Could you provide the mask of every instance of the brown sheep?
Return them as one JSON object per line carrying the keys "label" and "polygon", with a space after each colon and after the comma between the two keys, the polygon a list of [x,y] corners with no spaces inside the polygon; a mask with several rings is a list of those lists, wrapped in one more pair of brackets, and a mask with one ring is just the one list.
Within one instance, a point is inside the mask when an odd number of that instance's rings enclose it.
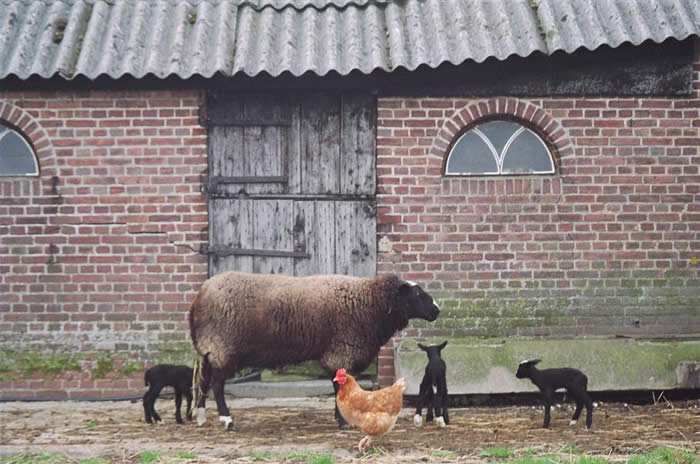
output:
{"label": "brown sheep", "polygon": [[[337,368],[346,367],[353,372],[362,372],[376,357],[380,348],[399,330],[405,328],[412,317],[434,322],[439,313],[439,308],[432,298],[415,283],[390,275],[367,278],[333,275],[301,277],[244,273],[233,271],[217,275],[205,281],[192,303],[189,315],[191,338],[199,356],[195,390],[195,401],[199,425],[203,425],[205,400],[209,387],[213,390],[220,419],[230,431],[234,429],[231,416],[224,399],[224,382],[244,367],[270,368],[317,359],[331,380]],[[342,427],[344,422],[336,407],[336,418]]]}

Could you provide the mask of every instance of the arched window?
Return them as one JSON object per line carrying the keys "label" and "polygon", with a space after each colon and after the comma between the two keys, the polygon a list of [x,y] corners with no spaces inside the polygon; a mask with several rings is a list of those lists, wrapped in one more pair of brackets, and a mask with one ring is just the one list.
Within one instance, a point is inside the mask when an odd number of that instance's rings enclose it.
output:
{"label": "arched window", "polygon": [[0,176],[37,176],[39,172],[37,159],[31,146],[24,137],[14,130],[0,122]]}
{"label": "arched window", "polygon": [[492,120],[475,125],[460,136],[452,146],[445,165],[445,175],[450,176],[534,174],[551,174],[555,172],[553,158],[547,145],[537,134],[525,126],[516,122],[508,120]]}

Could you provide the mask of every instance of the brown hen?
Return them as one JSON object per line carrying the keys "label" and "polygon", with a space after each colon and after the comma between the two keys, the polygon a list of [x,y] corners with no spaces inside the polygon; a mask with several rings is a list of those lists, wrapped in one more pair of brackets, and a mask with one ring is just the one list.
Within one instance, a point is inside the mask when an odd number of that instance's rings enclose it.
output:
{"label": "brown hen", "polygon": [[404,378],[399,379],[391,386],[375,391],[367,391],[361,388],[353,376],[347,373],[346,369],[342,368],[337,371],[333,380],[339,384],[339,388],[336,398],[338,409],[345,420],[351,425],[360,429],[366,435],[358,444],[359,451],[363,453],[373,438],[382,436],[392,429],[395,424],[402,406],[403,396],[406,387]]}

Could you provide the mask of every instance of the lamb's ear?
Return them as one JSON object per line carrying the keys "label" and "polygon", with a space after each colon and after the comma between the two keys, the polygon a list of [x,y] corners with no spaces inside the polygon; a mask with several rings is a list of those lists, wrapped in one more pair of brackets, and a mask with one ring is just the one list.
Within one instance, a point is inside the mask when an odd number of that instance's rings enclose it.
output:
{"label": "lamb's ear", "polygon": [[528,365],[533,366],[537,365],[540,361],[541,363],[541,359],[535,359],[527,362]]}
{"label": "lamb's ear", "polygon": [[439,345],[438,346],[438,350],[440,351],[447,345],[448,341],[446,339],[444,342]]}
{"label": "lamb's ear", "polygon": [[428,350],[428,348],[424,345],[420,343],[417,343],[418,347],[422,350],[427,352]]}

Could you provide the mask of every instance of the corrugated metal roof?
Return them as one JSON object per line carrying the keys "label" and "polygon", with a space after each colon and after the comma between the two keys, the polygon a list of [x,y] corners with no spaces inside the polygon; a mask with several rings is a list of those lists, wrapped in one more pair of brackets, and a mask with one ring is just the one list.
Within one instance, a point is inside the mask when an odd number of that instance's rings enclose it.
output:
{"label": "corrugated metal roof", "polygon": [[435,67],[444,62],[458,64],[470,59],[479,62],[491,57],[501,60],[513,55],[526,56],[536,51],[548,54],[561,50],[569,53],[583,47],[592,50],[604,44],[615,47],[625,42],[639,44],[647,39],[660,42],[670,37],[680,39],[700,34],[700,11],[697,0],[58,0],[0,0],[0,79],[12,74],[24,79],[36,74],[46,78],[59,74],[69,79],[79,75],[93,79],[104,74],[116,79],[127,74],[138,78],[151,74],[162,78],[173,74],[180,77],[245,74],[252,76],[264,72],[276,76],[286,71],[298,76],[309,71],[320,75],[333,71],[345,75],[356,69],[365,74],[377,69],[388,71],[401,67],[412,70],[421,65]]}

